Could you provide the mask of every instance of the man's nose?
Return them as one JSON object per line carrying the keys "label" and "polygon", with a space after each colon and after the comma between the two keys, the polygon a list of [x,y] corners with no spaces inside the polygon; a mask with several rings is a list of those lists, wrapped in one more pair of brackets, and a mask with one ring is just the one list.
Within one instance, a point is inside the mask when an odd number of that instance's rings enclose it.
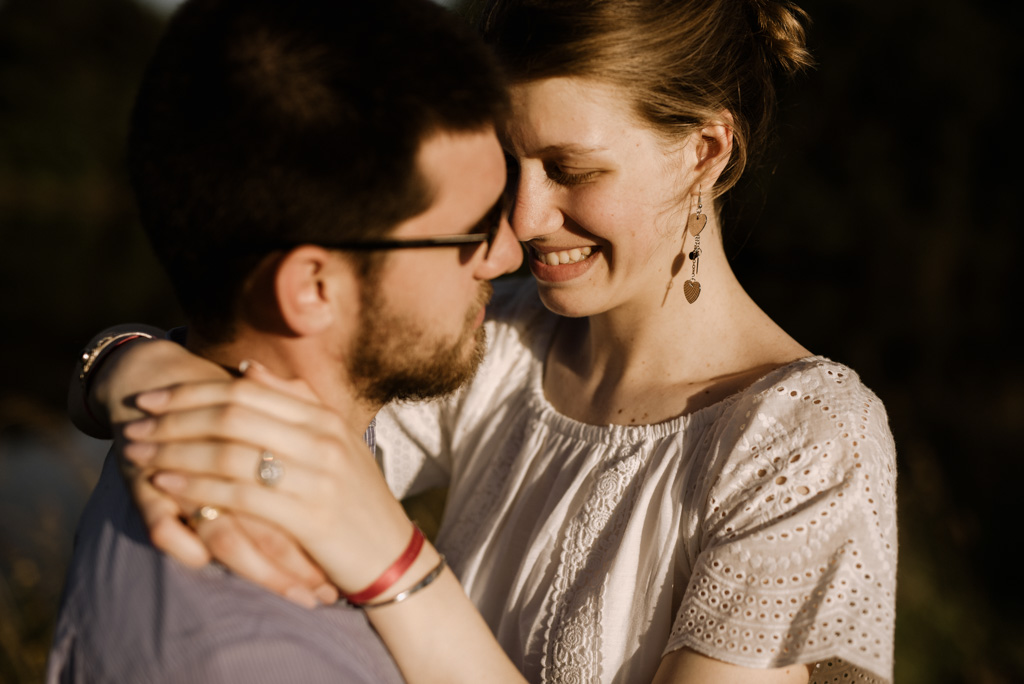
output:
{"label": "man's nose", "polygon": [[511,228],[507,219],[503,217],[499,228],[495,236],[486,259],[482,262],[476,274],[479,279],[491,280],[506,273],[514,272],[521,266],[523,259],[523,250]]}

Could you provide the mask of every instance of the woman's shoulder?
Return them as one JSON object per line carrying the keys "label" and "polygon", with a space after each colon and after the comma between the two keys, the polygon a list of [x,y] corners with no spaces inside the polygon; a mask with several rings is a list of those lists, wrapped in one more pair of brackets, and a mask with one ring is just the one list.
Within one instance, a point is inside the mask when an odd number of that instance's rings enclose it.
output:
{"label": "woman's shoulder", "polygon": [[[749,630],[767,645],[763,656],[779,662],[824,661],[829,682],[840,666],[860,668],[865,682],[888,678],[891,668],[896,559],[896,487],[895,452],[883,405],[852,369],[822,357],[808,357],[773,370],[735,397],[715,423],[700,480],[689,508],[697,516],[693,572],[668,648],[688,647],[752,667],[764,666],[760,651],[745,653],[698,627],[716,621],[725,630]],[[777,611],[759,611],[738,620],[735,605],[790,606]],[[722,593],[708,592],[704,586],[725,587],[729,601],[718,600]]]}
{"label": "woman's shoulder", "polygon": [[813,356],[797,360],[773,370],[739,393],[737,409],[755,410],[762,415],[773,415],[779,418],[802,418],[801,422],[836,421],[848,421],[859,415],[867,416],[874,413],[885,417],[884,406],[875,393],[865,384],[854,370],[845,365],[821,356]]}
{"label": "woman's shoulder", "polygon": [[779,468],[787,458],[795,464],[812,462],[818,465],[842,469],[865,467],[888,473],[895,468],[895,450],[884,404],[850,367],[820,356],[801,359],[774,370],[741,392],[718,419],[719,456],[726,456],[733,466],[746,462],[768,462]]}

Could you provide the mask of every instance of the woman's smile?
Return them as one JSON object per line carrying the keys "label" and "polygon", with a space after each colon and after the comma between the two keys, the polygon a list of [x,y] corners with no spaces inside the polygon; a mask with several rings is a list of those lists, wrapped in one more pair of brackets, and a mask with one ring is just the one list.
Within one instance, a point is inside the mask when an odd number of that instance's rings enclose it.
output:
{"label": "woman's smile", "polygon": [[564,282],[578,277],[590,269],[601,250],[600,246],[589,246],[577,247],[561,250],[556,250],[526,243],[530,257],[529,264],[531,272],[538,280],[548,282]]}

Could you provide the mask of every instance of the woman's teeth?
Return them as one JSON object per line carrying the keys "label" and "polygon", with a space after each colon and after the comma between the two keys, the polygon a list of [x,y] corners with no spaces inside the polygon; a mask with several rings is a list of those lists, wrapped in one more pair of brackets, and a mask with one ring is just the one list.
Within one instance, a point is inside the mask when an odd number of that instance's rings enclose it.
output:
{"label": "woman's teeth", "polygon": [[592,253],[592,247],[588,246],[581,248],[575,248],[570,250],[544,253],[537,253],[537,259],[543,263],[554,266],[555,265],[575,263],[582,261]]}

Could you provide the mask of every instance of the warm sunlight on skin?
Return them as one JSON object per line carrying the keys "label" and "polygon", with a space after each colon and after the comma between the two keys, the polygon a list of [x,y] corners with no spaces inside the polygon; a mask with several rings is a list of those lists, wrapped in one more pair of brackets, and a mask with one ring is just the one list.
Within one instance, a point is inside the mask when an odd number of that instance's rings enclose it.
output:
{"label": "warm sunlight on skin", "polygon": [[[483,322],[483,312],[479,303],[481,283],[518,268],[522,261],[521,250],[508,227],[503,225],[486,260],[484,245],[425,250],[395,250],[389,254],[378,279],[380,297],[395,315],[438,338],[452,342],[465,336],[467,316],[479,314],[475,327]],[[431,184],[434,195],[431,208],[400,224],[390,236],[399,239],[411,239],[473,232],[502,195],[506,180],[505,164],[501,148],[491,128],[477,133],[454,135],[437,135],[424,142],[418,157],[418,163]]]}
{"label": "warm sunlight on skin", "polygon": [[796,664],[781,668],[767,670],[751,669],[725,663],[702,655],[688,649],[681,649],[664,657],[652,684],[807,684],[813,665]]}
{"label": "warm sunlight on skin", "polygon": [[[643,309],[659,305],[672,260],[679,250],[679,230],[689,210],[685,192],[698,181],[697,174],[684,171],[697,165],[696,144],[670,147],[654,131],[639,124],[628,106],[629,100],[618,87],[587,79],[554,78],[516,85],[512,89],[514,115],[504,134],[504,145],[519,165],[519,183],[512,221],[517,237],[528,244],[530,268],[539,281],[541,298],[552,311],[569,316],[583,316],[628,305]],[[565,252],[561,260],[550,256]]]}

